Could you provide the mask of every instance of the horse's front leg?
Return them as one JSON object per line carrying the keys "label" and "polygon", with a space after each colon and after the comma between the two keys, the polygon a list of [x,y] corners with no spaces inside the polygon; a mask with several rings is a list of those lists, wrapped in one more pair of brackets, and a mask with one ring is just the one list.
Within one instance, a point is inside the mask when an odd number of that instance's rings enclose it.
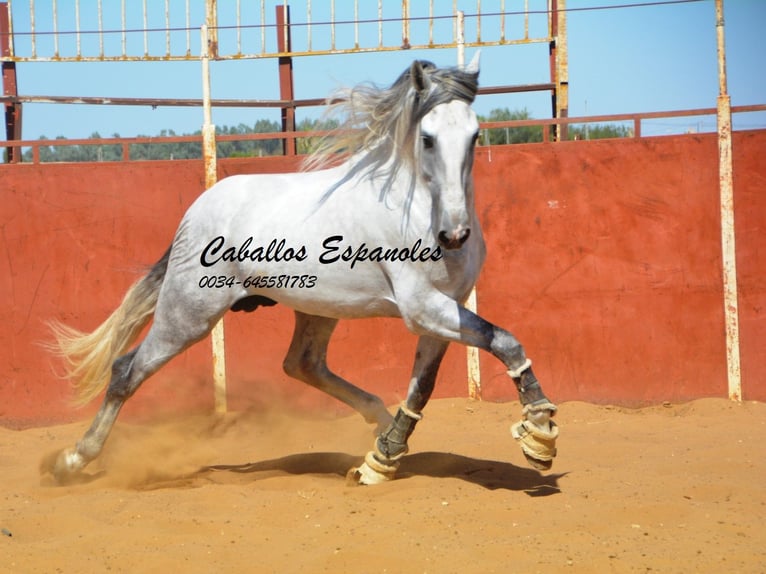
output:
{"label": "horse's front leg", "polygon": [[399,465],[399,461],[408,451],[407,442],[418,421],[422,419],[421,412],[431,396],[440,364],[450,342],[422,335],[418,342],[415,361],[406,401],[401,404],[394,418],[388,426],[378,437],[373,451],[368,453],[363,464],[350,472],[352,480],[364,484],[375,484],[392,479]]}
{"label": "horse's front leg", "polygon": [[523,347],[511,333],[487,321],[441,293],[437,292],[425,297],[413,298],[403,317],[411,330],[419,334],[427,333],[431,336],[480,348],[494,355],[504,364],[517,389],[522,406],[522,420],[511,427],[512,436],[520,443],[523,453],[531,465],[540,470],[549,469],[556,454],[555,442],[558,436],[558,428],[551,418],[558,408],[547,398],[531,367],[532,363],[526,356]]}

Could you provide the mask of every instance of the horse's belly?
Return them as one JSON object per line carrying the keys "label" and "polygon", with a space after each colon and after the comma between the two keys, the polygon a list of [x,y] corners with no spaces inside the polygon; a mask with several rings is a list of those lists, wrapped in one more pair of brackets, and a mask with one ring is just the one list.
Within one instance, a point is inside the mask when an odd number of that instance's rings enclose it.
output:
{"label": "horse's belly", "polygon": [[338,318],[353,318],[377,316],[398,316],[399,312],[389,285],[381,269],[346,269],[332,268],[307,260],[302,262],[283,262],[257,266],[241,265],[231,271],[234,282],[249,295],[254,294],[263,296],[307,314]]}

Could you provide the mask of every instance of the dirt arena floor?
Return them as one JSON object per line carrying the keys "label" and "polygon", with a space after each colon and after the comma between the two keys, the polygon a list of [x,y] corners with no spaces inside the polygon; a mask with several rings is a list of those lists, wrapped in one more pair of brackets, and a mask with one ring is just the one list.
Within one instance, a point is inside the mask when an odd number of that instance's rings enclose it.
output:
{"label": "dirt arena floor", "polygon": [[518,403],[499,404],[442,398],[431,403],[410,442],[411,454],[402,462],[399,479],[376,487],[347,486],[345,474],[372,445],[371,429],[357,416],[321,420],[273,412],[191,417],[138,424],[119,422],[103,457],[88,468],[94,479],[86,483],[58,488],[37,471],[43,455],[73,443],[88,423],[16,431],[0,428],[0,571],[5,573],[138,572],[223,572],[488,573],[705,572],[766,573],[766,404],[748,402],[740,405],[719,398],[636,410],[575,403],[562,403],[557,419],[560,426],[559,455],[552,470],[543,474],[528,468],[507,429],[519,414]]}

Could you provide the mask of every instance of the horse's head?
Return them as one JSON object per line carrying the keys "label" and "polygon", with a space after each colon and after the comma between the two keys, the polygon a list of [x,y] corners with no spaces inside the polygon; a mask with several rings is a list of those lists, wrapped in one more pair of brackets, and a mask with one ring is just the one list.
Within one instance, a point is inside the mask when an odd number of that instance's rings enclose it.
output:
{"label": "horse's head", "polygon": [[[373,179],[382,201],[394,188],[412,194],[424,187],[430,192],[432,209],[431,224],[436,239],[444,249],[459,249],[470,236],[473,217],[473,192],[472,175],[473,153],[478,134],[478,121],[471,107],[478,89],[479,57],[478,51],[470,64],[461,68],[439,68],[430,62],[416,61],[388,88],[362,84],[338,95],[331,109],[344,113],[346,117],[332,138],[326,138],[305,164],[308,168],[322,167],[339,152],[351,156],[349,173],[331,187],[326,196],[354,177]],[[406,202],[411,205],[411,194]]]}
{"label": "horse's head", "polygon": [[473,192],[472,171],[474,150],[478,135],[479,124],[471,105],[477,90],[479,69],[477,52],[470,64],[465,69],[440,69],[427,62],[415,61],[410,68],[409,77],[419,101],[414,110],[416,115],[420,119],[418,129],[413,139],[415,164],[415,169],[422,184],[428,188],[432,198],[432,226],[439,243],[444,249],[459,249],[470,236],[473,210]]}

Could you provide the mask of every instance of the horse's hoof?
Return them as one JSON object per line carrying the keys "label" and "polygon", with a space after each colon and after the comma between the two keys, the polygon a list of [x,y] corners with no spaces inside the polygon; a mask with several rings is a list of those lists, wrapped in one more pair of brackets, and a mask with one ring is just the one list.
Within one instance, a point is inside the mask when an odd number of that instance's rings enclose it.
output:
{"label": "horse's hoof", "polygon": [[549,470],[552,466],[553,459],[557,453],[555,445],[559,433],[557,425],[551,419],[546,423],[547,429],[539,426],[527,420],[523,420],[511,426],[511,433],[514,439],[519,442],[526,459],[532,467],[538,470]]}
{"label": "horse's hoof", "polygon": [[355,485],[376,485],[393,480],[399,465],[397,461],[389,465],[381,462],[374,456],[373,452],[368,452],[363,463],[358,467],[352,468],[347,474],[347,483]]}
{"label": "horse's hoof", "polygon": [[40,464],[40,475],[51,474],[56,484],[61,485],[76,483],[81,481],[80,471],[82,467],[82,457],[73,449],[66,449],[50,453],[43,458]]}
{"label": "horse's hoof", "polygon": [[529,465],[533,468],[540,471],[546,471],[551,469],[554,460],[540,460],[535,458],[531,456],[525,452],[523,453]]}

